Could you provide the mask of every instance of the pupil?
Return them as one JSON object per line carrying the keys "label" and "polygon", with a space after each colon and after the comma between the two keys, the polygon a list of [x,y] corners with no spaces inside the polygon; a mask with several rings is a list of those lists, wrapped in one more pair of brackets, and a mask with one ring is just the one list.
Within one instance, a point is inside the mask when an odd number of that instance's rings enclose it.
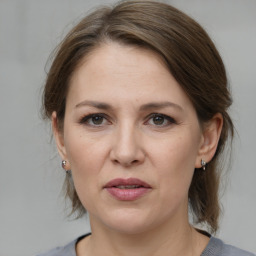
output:
{"label": "pupil", "polygon": [[162,125],[164,122],[164,118],[160,116],[157,116],[153,118],[154,123],[157,125]]}
{"label": "pupil", "polygon": [[97,125],[101,124],[103,120],[103,117],[99,116],[94,116],[92,119],[93,123]]}

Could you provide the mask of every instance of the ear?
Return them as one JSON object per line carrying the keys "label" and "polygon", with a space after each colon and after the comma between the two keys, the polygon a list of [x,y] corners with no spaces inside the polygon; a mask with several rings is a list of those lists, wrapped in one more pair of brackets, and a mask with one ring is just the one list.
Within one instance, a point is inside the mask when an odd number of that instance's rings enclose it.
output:
{"label": "ear", "polygon": [[203,127],[202,137],[198,154],[196,161],[196,165],[195,168],[201,168],[201,160],[203,160],[207,163],[209,163],[213,157],[216,151],[218,144],[223,125],[223,118],[221,114],[217,112],[211,120],[204,124]]}
{"label": "ear", "polygon": [[55,111],[54,110],[51,117],[52,129],[56,144],[59,154],[62,159],[67,161],[66,168],[69,169],[70,169],[69,163],[67,160],[67,155],[65,146],[64,139],[63,131],[59,129],[57,115]]}

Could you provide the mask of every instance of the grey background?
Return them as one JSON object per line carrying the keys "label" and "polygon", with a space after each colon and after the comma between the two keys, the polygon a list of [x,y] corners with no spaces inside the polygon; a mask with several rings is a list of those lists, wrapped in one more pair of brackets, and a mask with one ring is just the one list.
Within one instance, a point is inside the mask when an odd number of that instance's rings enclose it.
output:
{"label": "grey background", "polygon": [[[0,0],[0,130],[0,232],[0,256],[23,256],[32,255],[58,245],[62,245],[89,230],[89,225],[87,220],[72,221],[66,217],[65,205],[61,192],[62,182],[64,174],[60,167],[60,162],[51,138],[49,124],[40,119],[40,108],[41,92],[45,77],[45,64],[50,53],[65,34],[89,9],[100,3],[109,3],[114,1],[58,0]],[[256,206],[255,202],[256,194],[256,170],[255,166],[256,124],[256,103],[255,99],[256,89],[255,81],[256,55],[256,0],[250,0],[176,0],[166,1],[186,12],[202,24],[213,38],[225,62],[232,87],[235,102],[231,110],[238,134],[234,143],[232,170],[227,178],[228,182],[226,192],[222,202],[225,208],[218,236],[222,238],[227,242],[251,251],[256,252],[255,226]]]}

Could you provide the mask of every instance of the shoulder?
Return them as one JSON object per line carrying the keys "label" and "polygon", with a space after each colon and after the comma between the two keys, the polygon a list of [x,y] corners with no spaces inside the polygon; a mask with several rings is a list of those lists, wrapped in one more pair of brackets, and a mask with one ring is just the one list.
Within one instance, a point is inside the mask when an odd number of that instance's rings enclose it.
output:
{"label": "shoulder", "polygon": [[82,236],[77,239],[74,240],[66,245],[61,247],[57,247],[47,252],[37,255],[38,256],[76,256],[76,246],[77,242],[89,234],[87,234]]}
{"label": "shoulder", "polygon": [[208,245],[204,251],[201,256],[256,256],[254,253],[251,253],[243,250],[231,245],[226,244],[221,240],[217,238],[213,237],[211,237],[211,238]]}
{"label": "shoulder", "polygon": [[255,254],[238,248],[234,246],[230,245],[224,244],[223,249],[223,256],[230,256],[228,255],[237,256],[256,256]]}
{"label": "shoulder", "polygon": [[76,240],[75,240],[62,247],[58,247],[42,254],[36,255],[39,256],[76,256],[75,248]]}

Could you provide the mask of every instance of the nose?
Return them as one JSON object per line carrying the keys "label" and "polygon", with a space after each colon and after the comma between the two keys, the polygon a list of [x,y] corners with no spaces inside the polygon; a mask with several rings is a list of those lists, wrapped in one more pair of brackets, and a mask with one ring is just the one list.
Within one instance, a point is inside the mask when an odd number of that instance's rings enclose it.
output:
{"label": "nose", "polygon": [[145,159],[145,153],[143,149],[142,140],[140,133],[135,129],[137,128],[130,125],[124,125],[122,126],[117,129],[113,139],[113,143],[110,155],[111,161],[115,163],[115,164],[119,164],[125,167],[129,167],[143,163]]}

